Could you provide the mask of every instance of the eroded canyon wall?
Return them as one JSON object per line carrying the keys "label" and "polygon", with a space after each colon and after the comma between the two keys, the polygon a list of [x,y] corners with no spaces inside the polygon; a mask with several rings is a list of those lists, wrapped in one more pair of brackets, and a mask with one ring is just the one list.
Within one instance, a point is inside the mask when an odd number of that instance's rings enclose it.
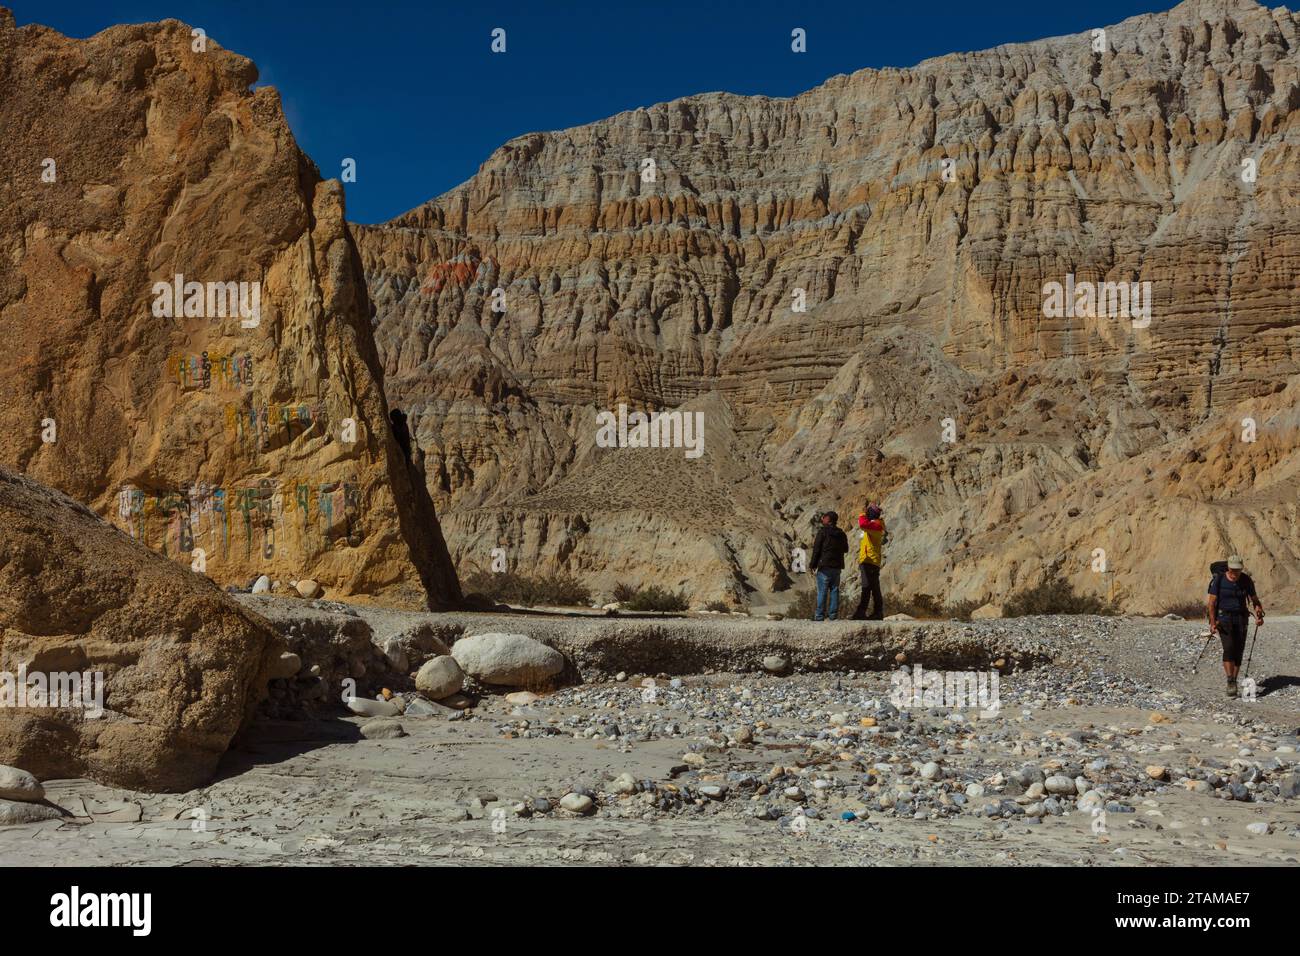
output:
{"label": "eroded canyon wall", "polygon": [[[932,59],[910,69],[863,70],[786,100],[707,93],[628,112],[583,127],[520,137],[499,148],[466,184],[382,226],[357,228],[390,399],[411,411],[431,493],[444,514],[452,556],[463,566],[486,566],[490,547],[504,546],[524,570],[571,569],[606,589],[617,580],[685,586],[697,600],[763,601],[788,586],[791,548],[809,542],[809,514],[819,506],[856,514],[867,496],[884,499],[892,530],[885,577],[890,587],[960,599],[994,599],[1061,571],[1081,589],[1144,611],[1203,591],[1207,560],[1238,549],[1273,596],[1300,600],[1295,538],[1297,329],[1294,305],[1300,270],[1298,18],[1245,0],[1190,0],[1172,9],[1081,34]],[[709,406],[718,435],[704,456],[594,447],[595,415],[624,401],[651,409]],[[1051,315],[1044,288],[1070,282],[1135,283],[1149,294],[1150,315]],[[1106,572],[1093,571],[1096,549],[1106,550]]]}

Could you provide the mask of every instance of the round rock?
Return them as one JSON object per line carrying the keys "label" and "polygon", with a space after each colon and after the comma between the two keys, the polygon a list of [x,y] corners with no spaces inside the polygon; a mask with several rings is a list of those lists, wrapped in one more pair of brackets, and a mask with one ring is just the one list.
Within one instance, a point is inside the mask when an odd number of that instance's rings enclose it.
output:
{"label": "round rock", "polygon": [[442,700],[460,692],[464,682],[464,672],[458,662],[452,656],[437,656],[427,661],[419,670],[415,679],[417,689],[433,700]]}
{"label": "round rock", "polygon": [[370,740],[381,739],[393,739],[408,736],[401,724],[396,719],[385,717],[375,717],[362,724],[360,732],[363,737]]}
{"label": "round rock", "polygon": [[566,661],[560,652],[523,634],[487,633],[463,638],[455,643],[452,649],[452,656],[464,672],[487,684],[507,686],[541,686],[547,684],[565,669]]}
{"label": "round rock", "polygon": [[359,697],[353,697],[346,700],[346,706],[354,713],[362,716],[375,717],[397,717],[400,713],[398,707],[390,701],[382,701]]}
{"label": "round rock", "polygon": [[299,595],[306,599],[316,599],[321,598],[324,594],[324,589],[317,581],[310,579],[306,579],[297,581],[295,588]]}
{"label": "round rock", "polygon": [[1075,795],[1077,791],[1075,782],[1072,778],[1062,775],[1054,775],[1046,778],[1044,782],[1044,788],[1048,794],[1067,795]]}
{"label": "round rock", "polygon": [[59,818],[63,815],[56,807],[42,803],[35,803],[0,799],[0,826],[8,826],[24,824]]}
{"label": "round rock", "polygon": [[585,795],[571,792],[563,797],[560,802],[561,809],[581,815],[586,815],[594,811],[594,801],[589,797]]}
{"label": "round rock", "polygon": [[777,655],[764,656],[761,663],[764,670],[769,673],[778,675],[783,674],[789,669],[790,664],[787,658]]}
{"label": "round rock", "polygon": [[288,679],[297,675],[302,668],[302,660],[298,654],[286,651],[280,654],[272,664],[270,675],[271,679]]}
{"label": "round rock", "polygon": [[0,765],[0,799],[23,802],[40,802],[44,797],[43,785],[30,773],[15,767]]}

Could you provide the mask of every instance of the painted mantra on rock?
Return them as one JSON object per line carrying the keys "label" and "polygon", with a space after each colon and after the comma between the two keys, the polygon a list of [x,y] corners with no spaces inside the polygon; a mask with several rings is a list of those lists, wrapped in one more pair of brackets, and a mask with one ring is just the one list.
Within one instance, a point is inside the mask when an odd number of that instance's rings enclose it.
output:
{"label": "painted mantra on rock", "polygon": [[282,436],[290,441],[303,435],[315,425],[320,425],[322,433],[328,430],[328,414],[321,403],[258,404],[254,403],[247,407],[228,403],[224,408],[224,421],[226,434],[240,445],[251,445],[258,451],[264,450],[276,438]]}
{"label": "painted mantra on rock", "polygon": [[208,390],[215,384],[218,389],[231,390],[251,388],[253,383],[253,359],[250,353],[231,355],[205,351],[197,354],[173,355],[168,358],[169,374],[173,374],[183,390]]}
{"label": "painted mantra on rock", "polygon": [[356,482],[340,481],[317,484],[287,478],[274,483],[267,479],[256,485],[229,489],[198,484],[181,491],[147,492],[128,485],[118,493],[115,524],[135,539],[169,557],[201,549],[211,558],[244,557],[305,557],[332,547],[338,542],[357,547],[362,539],[359,525],[360,497]]}

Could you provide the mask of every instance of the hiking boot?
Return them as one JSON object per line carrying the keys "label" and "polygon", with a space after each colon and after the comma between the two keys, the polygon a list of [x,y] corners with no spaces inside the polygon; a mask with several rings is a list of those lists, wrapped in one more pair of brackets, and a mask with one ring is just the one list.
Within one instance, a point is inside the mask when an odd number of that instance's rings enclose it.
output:
{"label": "hiking boot", "polygon": [[1238,691],[1238,683],[1236,678],[1230,677],[1227,680],[1226,696],[1230,698],[1236,698],[1239,696]]}

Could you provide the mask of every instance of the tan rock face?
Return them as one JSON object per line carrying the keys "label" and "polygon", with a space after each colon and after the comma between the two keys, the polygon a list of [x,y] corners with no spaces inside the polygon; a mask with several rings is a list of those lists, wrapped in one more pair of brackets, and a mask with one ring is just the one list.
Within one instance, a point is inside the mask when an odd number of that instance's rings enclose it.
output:
{"label": "tan rock face", "polygon": [[17,30],[8,11],[0,11],[0,165],[0,325],[6,332],[0,365],[0,462],[67,492],[152,548],[225,584],[245,585],[262,573],[284,583],[310,577],[331,596],[363,595],[412,606],[453,602],[460,596],[431,504],[391,437],[364,283],[337,182],[325,182],[293,141],[274,89],[251,90],[255,66],[209,41],[198,51],[188,27],[178,23],[116,27],[81,42],[33,25]]}
{"label": "tan rock face", "polygon": [[[0,764],[16,766],[42,779],[88,776],[105,783],[151,791],[182,791],[207,783],[235,733],[245,724],[265,692],[271,669],[285,649],[282,638],[264,621],[239,607],[213,583],[133,542],[70,498],[0,468],[0,678]],[[16,688],[21,676],[30,681],[40,673],[47,689],[59,688],[61,709]]]}
{"label": "tan rock face", "polygon": [[[523,570],[615,568],[626,580],[688,587],[697,599],[760,598],[783,586],[817,506],[856,516],[867,497],[884,500],[891,533],[884,573],[887,587],[963,600],[995,601],[1057,569],[1081,588],[1143,611],[1204,590],[1208,561],[1231,546],[1250,552],[1258,580],[1278,598],[1300,600],[1296,547],[1284,534],[1296,500],[1294,393],[1280,391],[1299,370],[1293,294],[1300,279],[1299,29],[1295,14],[1242,0],[1190,0],[1169,11],[1106,26],[1104,39],[1086,33],[935,59],[910,69],[863,70],[789,99],[706,94],[629,112],[581,128],[523,136],[498,149],[468,183],[381,227],[357,228],[390,400],[409,410],[432,496],[445,514],[455,561],[487,567],[489,547],[504,546]],[[657,451],[650,482],[642,451],[594,448],[595,414],[622,401],[657,410],[705,400],[719,405],[715,424],[731,431],[697,461]],[[1048,284],[1135,283],[1149,308],[1118,315],[1119,287],[1101,292],[1116,314],[1053,314]],[[607,510],[593,489],[637,486],[636,501]],[[689,507],[654,487],[709,489]],[[710,455],[739,445],[747,454],[707,471]],[[1241,442],[1242,418],[1254,418],[1268,437]],[[1172,475],[1174,458],[1195,453],[1204,458]]]}

